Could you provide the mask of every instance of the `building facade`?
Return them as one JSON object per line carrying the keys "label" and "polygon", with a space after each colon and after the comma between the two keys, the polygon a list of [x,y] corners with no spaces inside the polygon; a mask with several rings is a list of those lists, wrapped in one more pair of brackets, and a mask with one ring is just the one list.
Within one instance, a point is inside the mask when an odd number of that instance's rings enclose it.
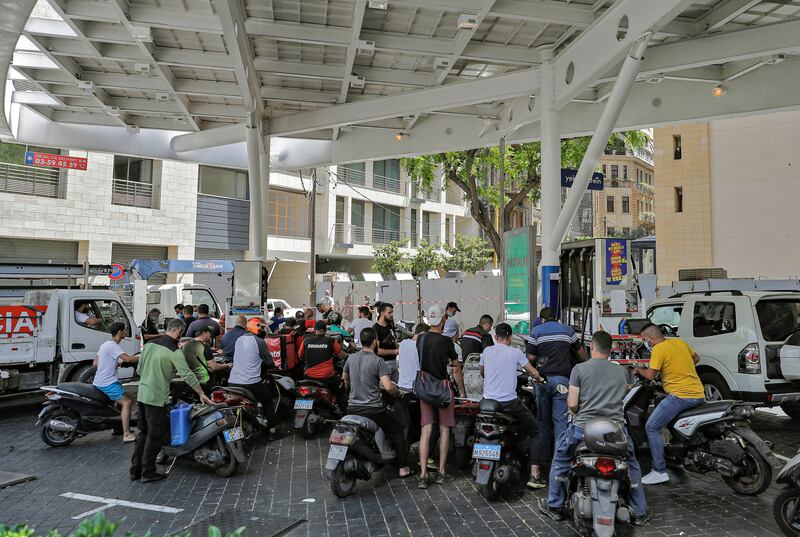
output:
{"label": "building facade", "polygon": [[[682,125],[655,129],[657,244],[659,283],[665,284],[677,280],[679,269],[706,268],[723,268],[731,278],[779,278],[796,277],[800,272],[800,251],[796,246],[800,240],[800,213],[796,210],[800,195],[800,111]],[[754,211],[752,207],[769,207],[769,210]]]}
{"label": "building facade", "polygon": [[629,151],[625,152],[608,150],[599,162],[605,178],[604,190],[592,192],[593,218],[593,236],[616,236],[630,238],[652,234],[655,228],[655,210],[654,165],[649,153],[645,152],[634,154]]}

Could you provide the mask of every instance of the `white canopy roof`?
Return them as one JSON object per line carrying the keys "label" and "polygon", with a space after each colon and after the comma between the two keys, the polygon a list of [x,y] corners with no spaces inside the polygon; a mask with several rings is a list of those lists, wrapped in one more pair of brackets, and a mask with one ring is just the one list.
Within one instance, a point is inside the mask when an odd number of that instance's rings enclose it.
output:
{"label": "white canopy roof", "polygon": [[[789,0],[168,0],[50,0],[34,9],[34,0],[17,0],[0,25],[0,43],[17,43],[12,57],[7,46],[0,47],[0,75],[9,66],[1,130],[22,142],[247,167],[243,123],[260,121],[271,137],[272,169],[286,169],[489,145],[504,137],[510,142],[533,140],[539,137],[537,94],[540,88],[541,62],[552,54],[563,136],[592,133],[626,52],[643,33],[653,32],[641,71],[616,126],[624,129],[800,107],[800,2]],[[719,83],[727,88],[724,97],[712,97],[711,89]]]}

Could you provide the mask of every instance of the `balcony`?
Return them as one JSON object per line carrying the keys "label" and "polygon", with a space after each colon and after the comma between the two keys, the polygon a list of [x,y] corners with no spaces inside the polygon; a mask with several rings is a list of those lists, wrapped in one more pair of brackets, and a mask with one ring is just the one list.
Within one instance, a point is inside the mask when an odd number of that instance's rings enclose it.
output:
{"label": "balcony", "polygon": [[430,245],[439,245],[441,241],[439,236],[435,234],[428,234],[422,233],[420,243],[425,242]]}
{"label": "balcony", "polygon": [[396,230],[370,229],[360,226],[351,225],[347,226],[343,223],[339,222],[334,225],[334,234],[333,238],[336,245],[365,244],[387,244],[391,242],[401,240],[407,244],[409,238],[406,234]]}
{"label": "balcony", "polygon": [[60,178],[60,170],[52,168],[43,168],[21,165],[0,162],[0,192],[55,198],[59,198]]}
{"label": "balcony", "polygon": [[156,190],[151,183],[143,183],[143,182],[114,179],[112,190],[112,204],[117,205],[147,208],[153,208],[154,194]]}
{"label": "balcony", "polygon": [[639,213],[639,218],[640,220],[645,222],[654,223],[655,221],[655,213],[646,211],[642,211],[644,212]]}
{"label": "balcony", "polygon": [[407,183],[396,178],[374,174],[373,177],[372,188],[383,191],[398,194],[403,196],[407,195]]}

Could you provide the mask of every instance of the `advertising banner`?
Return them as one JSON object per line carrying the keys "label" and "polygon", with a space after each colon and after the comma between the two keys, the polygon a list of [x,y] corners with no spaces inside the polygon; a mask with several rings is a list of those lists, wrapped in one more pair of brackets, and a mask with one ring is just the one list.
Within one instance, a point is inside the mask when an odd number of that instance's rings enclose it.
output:
{"label": "advertising banner", "polygon": [[504,234],[505,261],[503,274],[505,279],[504,294],[504,301],[507,320],[518,333],[526,333],[530,324],[531,313],[536,306],[537,274],[538,265],[536,257],[535,239],[536,233],[536,226],[528,226],[509,231]]}
{"label": "advertising banner", "polygon": [[29,151],[25,152],[25,162],[27,165],[49,167],[72,169],[77,170],[87,170],[88,162],[88,158],[52,154]]}
{"label": "advertising banner", "polygon": [[625,240],[607,239],[605,247],[606,270],[605,281],[606,285],[617,286],[625,282],[628,272],[628,266],[627,243]]}

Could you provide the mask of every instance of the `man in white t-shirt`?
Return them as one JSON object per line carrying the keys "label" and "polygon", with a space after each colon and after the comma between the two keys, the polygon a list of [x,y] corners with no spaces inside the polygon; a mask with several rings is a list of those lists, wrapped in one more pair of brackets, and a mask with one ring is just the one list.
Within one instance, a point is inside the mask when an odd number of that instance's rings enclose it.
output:
{"label": "man in white t-shirt", "polygon": [[92,365],[96,368],[93,385],[103,392],[112,400],[121,406],[121,417],[123,429],[123,442],[133,442],[136,438],[130,429],[130,421],[132,400],[126,395],[117,375],[117,368],[121,363],[134,364],[138,362],[138,357],[129,355],[124,352],[120,345],[121,340],[126,336],[126,327],[124,323],[115,322],[110,327],[111,340],[103,343],[100,347]]}
{"label": "man in white t-shirt", "polygon": [[358,318],[354,320],[349,329],[349,331],[354,338],[355,345],[358,350],[362,350],[362,345],[360,341],[360,334],[363,329],[372,327],[374,323],[371,319],[371,313],[368,306],[360,306],[358,309]]}
{"label": "man in white t-shirt", "polygon": [[429,328],[427,324],[419,322],[415,327],[413,339],[406,339],[400,342],[399,346],[398,363],[399,378],[397,384],[400,389],[406,392],[411,392],[413,389],[413,384],[420,366],[420,362],[417,348],[417,340],[421,334],[428,332]]}
{"label": "man in white t-shirt", "polygon": [[[514,416],[517,420],[522,434],[530,440],[534,437],[538,430],[538,423],[530,410],[520,403],[516,393],[519,368],[525,370],[536,382],[544,380],[530,363],[524,353],[519,349],[510,346],[512,335],[511,326],[506,323],[500,323],[495,330],[495,339],[497,344],[486,348],[481,354],[480,363],[480,373],[484,380],[483,398],[498,401],[502,408],[502,412]],[[532,461],[534,452],[535,443],[531,441],[529,447],[529,453]]]}

